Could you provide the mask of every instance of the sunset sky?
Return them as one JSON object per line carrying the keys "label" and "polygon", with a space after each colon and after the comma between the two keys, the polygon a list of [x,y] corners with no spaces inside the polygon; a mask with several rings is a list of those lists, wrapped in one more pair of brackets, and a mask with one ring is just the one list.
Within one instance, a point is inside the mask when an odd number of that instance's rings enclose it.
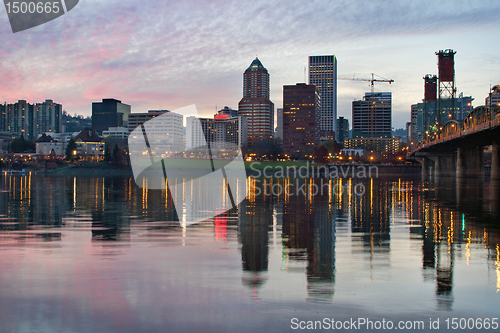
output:
{"label": "sunset sky", "polygon": [[[91,103],[106,98],[117,98],[132,106],[132,112],[144,112],[150,109],[174,109],[195,103],[201,115],[208,116],[226,105],[236,109],[242,94],[242,74],[257,55],[271,75],[271,99],[277,108],[282,106],[282,86],[304,81],[304,70],[309,55],[334,54],[338,57],[338,76],[368,78],[371,72],[396,81],[391,85],[383,83],[375,84],[375,91],[393,91],[393,127],[402,128],[409,119],[410,106],[423,98],[423,75],[437,73],[437,57],[433,52],[450,48],[456,51],[456,80],[458,91],[475,98],[474,106],[483,104],[491,85],[500,84],[500,1],[494,1],[404,1],[265,1],[187,0],[183,1],[81,0],[78,6],[60,18],[38,27],[13,34],[3,5],[0,10],[0,102],[13,103],[19,99],[25,99],[32,103],[50,99],[62,104],[64,109],[72,114],[91,115]],[[361,98],[369,88],[369,82],[338,81],[338,116],[351,117],[351,102]]]}

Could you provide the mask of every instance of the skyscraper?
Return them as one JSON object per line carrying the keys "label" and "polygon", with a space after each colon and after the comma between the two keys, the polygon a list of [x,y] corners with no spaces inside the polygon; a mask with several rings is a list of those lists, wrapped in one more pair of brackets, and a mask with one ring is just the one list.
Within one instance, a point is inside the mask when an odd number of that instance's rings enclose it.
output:
{"label": "skyscraper", "polygon": [[325,132],[334,132],[337,128],[336,124],[337,116],[337,59],[335,55],[321,55],[317,56],[309,56],[309,84],[315,84],[319,89],[321,100],[321,131]]}
{"label": "skyscraper", "polygon": [[352,131],[353,129],[352,138],[391,138],[392,136],[391,128],[392,122],[392,108],[391,106],[392,96],[390,92],[377,92],[371,93],[366,92],[363,100],[353,101],[352,106]]}
{"label": "skyscraper", "polygon": [[283,151],[293,157],[300,158],[313,153],[320,140],[320,98],[317,86],[303,83],[298,83],[295,85],[288,85],[283,87]]}
{"label": "skyscraper", "polygon": [[349,124],[348,120],[343,117],[339,117],[337,121],[337,129],[336,134],[337,142],[342,143],[344,142],[344,140],[349,138]]}
{"label": "skyscraper", "polygon": [[243,75],[243,97],[239,103],[238,115],[246,117],[248,126],[248,143],[250,146],[254,142],[259,140],[272,139],[274,130],[274,105],[270,100],[270,91],[269,87],[270,83],[270,77],[268,72],[257,57],[246,70]]}
{"label": "skyscraper", "polygon": [[92,103],[92,129],[98,133],[101,133],[106,130],[110,127],[128,127],[128,116],[131,111],[130,105],[125,104],[118,100],[114,99],[103,99],[102,102],[96,102]]}

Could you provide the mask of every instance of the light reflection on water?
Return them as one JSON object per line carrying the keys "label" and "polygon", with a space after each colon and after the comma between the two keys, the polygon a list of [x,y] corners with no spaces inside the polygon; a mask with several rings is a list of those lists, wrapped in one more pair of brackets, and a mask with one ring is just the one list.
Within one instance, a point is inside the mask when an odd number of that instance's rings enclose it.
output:
{"label": "light reflection on water", "polygon": [[[320,320],[325,317],[347,318],[361,316],[401,319],[406,318],[493,316],[500,297],[500,254],[498,184],[473,180],[460,181],[439,179],[431,183],[422,183],[419,178],[338,179],[325,182],[328,190],[315,195],[311,190],[318,179],[299,180],[306,190],[303,195],[265,195],[263,180],[248,179],[252,190],[239,208],[202,223],[186,227],[179,225],[170,194],[164,191],[140,189],[130,178],[58,178],[29,174],[25,176],[4,176],[0,181],[0,331],[169,331],[286,331],[290,329],[290,318],[298,316],[306,320]],[[267,187],[278,183],[284,186],[295,179],[264,180]],[[354,195],[354,186],[361,182],[367,191],[362,195]],[[330,191],[336,184],[345,189],[341,194]]]}

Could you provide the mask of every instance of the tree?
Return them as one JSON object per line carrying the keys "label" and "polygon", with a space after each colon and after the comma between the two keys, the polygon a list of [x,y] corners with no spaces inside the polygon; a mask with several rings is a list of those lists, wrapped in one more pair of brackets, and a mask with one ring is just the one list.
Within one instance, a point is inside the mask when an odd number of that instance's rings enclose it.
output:
{"label": "tree", "polygon": [[282,148],[281,143],[279,139],[267,139],[255,141],[252,145],[249,150],[250,153],[255,153],[259,157],[264,157],[270,160],[277,160],[278,155],[282,153]]}
{"label": "tree", "polygon": [[321,146],[318,146],[315,152],[315,162],[317,163],[321,163],[323,164],[327,162],[329,154],[327,148],[323,145],[319,145]]}
{"label": "tree", "polygon": [[36,150],[36,145],[34,141],[24,139],[24,136],[22,136],[18,139],[16,139],[12,140],[10,148],[12,153],[34,153]]}
{"label": "tree", "polygon": [[340,153],[340,147],[338,143],[335,140],[331,139],[326,140],[323,144],[327,150],[329,154],[336,155],[339,151]]}
{"label": "tree", "polygon": [[110,162],[111,160],[111,153],[108,145],[106,143],[105,147],[104,162]]}
{"label": "tree", "polygon": [[111,157],[111,163],[114,165],[118,166],[122,166],[124,163],[124,159],[125,157],[122,149],[117,145],[115,145]]}
{"label": "tree", "polygon": [[77,146],[75,140],[72,138],[71,138],[67,145],[65,153],[66,157],[67,160],[71,160],[76,159],[77,155],[75,152],[77,152]]}

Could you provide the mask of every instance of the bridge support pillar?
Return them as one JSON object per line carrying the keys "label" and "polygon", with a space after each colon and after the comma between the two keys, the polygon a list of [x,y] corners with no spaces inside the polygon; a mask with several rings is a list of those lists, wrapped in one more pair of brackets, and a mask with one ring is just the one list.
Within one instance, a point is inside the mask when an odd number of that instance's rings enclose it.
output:
{"label": "bridge support pillar", "polygon": [[431,160],[425,157],[419,157],[415,159],[422,165],[421,173],[423,180],[425,180],[429,177],[429,173],[431,165]]}
{"label": "bridge support pillar", "polygon": [[433,169],[434,173],[434,177],[446,177],[455,176],[456,168],[456,154],[439,154],[441,155],[428,156],[434,163],[434,167]]}
{"label": "bridge support pillar", "polygon": [[492,147],[491,168],[491,173],[490,178],[493,179],[500,179],[500,142],[493,142]]}
{"label": "bridge support pillar", "polygon": [[483,169],[484,164],[483,157],[483,147],[467,148],[462,147],[457,149],[456,174],[458,178],[469,177],[482,177],[484,172]]}

